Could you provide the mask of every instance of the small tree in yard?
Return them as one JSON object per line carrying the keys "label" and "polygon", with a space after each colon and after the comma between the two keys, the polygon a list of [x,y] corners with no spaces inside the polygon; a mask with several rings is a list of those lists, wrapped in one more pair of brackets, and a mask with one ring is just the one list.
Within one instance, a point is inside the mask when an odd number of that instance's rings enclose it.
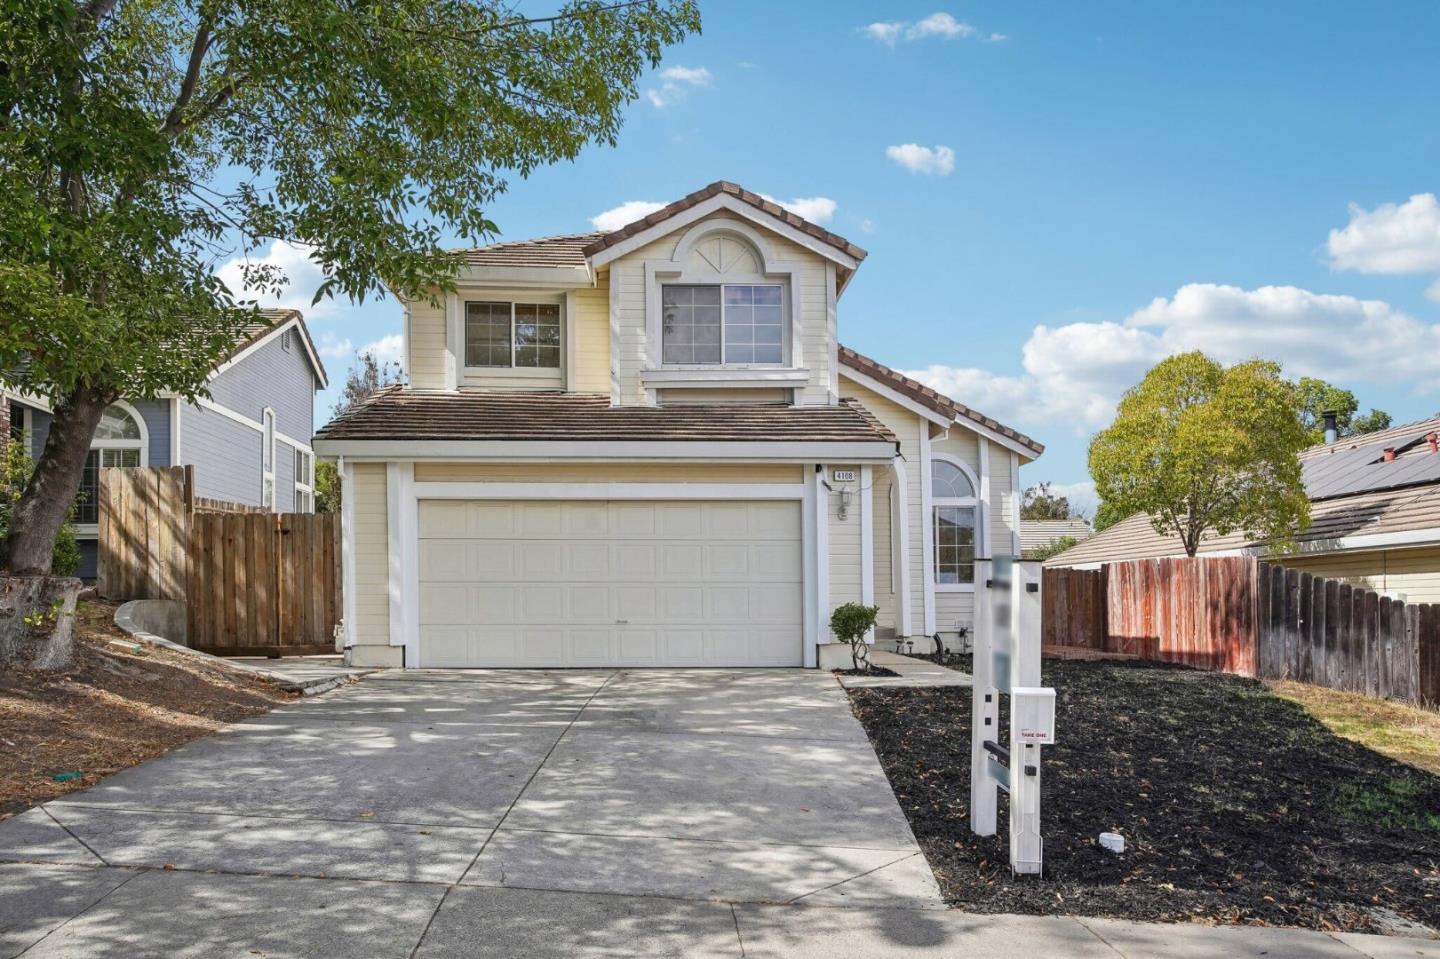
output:
{"label": "small tree in yard", "polygon": [[43,453],[10,516],[0,569],[33,576],[51,571],[54,542],[75,499],[93,433],[105,407],[121,396],[146,399],[167,392],[194,399],[256,311],[256,302],[226,288],[214,275],[221,261],[241,256],[244,285],[256,296],[272,294],[286,279],[275,266],[243,257],[276,239],[302,245],[327,277],[315,298],[341,294],[357,301],[388,288],[413,299],[450,291],[462,258],[440,246],[448,232],[476,242],[498,231],[485,212],[506,188],[505,175],[526,176],[541,165],[574,158],[591,143],[613,143],[642,71],[658,64],[664,49],[700,27],[696,0],[570,0],[549,16],[528,19],[508,0],[269,0],[243,3],[188,0],[35,0],[0,7],[0,350],[6,384],[50,399],[55,415]]}
{"label": "small tree in yard", "polygon": [[322,459],[315,462],[315,512],[320,513],[338,513],[341,506],[341,484],[337,464],[334,460]]}
{"label": "small tree in yard", "polygon": [[835,609],[830,620],[831,631],[837,639],[850,644],[852,655],[852,662],[855,670],[870,670],[869,648],[865,637],[875,625],[879,610],[877,606],[866,606],[860,603],[848,602]]}
{"label": "small tree in yard", "polygon": [[[33,464],[19,441],[11,439],[0,444],[0,540],[4,539],[9,527],[11,513],[33,471]],[[72,510],[59,531],[52,550],[52,570],[56,575],[71,576],[78,569],[81,558]]]}
{"label": "small tree in yard", "polygon": [[1105,509],[1119,515],[1148,514],[1157,533],[1179,537],[1188,556],[1194,556],[1205,534],[1224,535],[1239,530],[1284,550],[1308,524],[1309,504],[1301,479],[1299,452],[1308,445],[1297,387],[1281,377],[1278,364],[1258,359],[1226,368],[1200,352],[1175,355],[1154,366],[1121,400],[1114,423],[1093,438],[1089,451],[1090,470]]}
{"label": "small tree in yard", "polygon": [[1021,519],[1030,521],[1063,520],[1071,518],[1074,514],[1067,497],[1054,492],[1050,482],[1042,482],[1024,490],[1021,507]]}

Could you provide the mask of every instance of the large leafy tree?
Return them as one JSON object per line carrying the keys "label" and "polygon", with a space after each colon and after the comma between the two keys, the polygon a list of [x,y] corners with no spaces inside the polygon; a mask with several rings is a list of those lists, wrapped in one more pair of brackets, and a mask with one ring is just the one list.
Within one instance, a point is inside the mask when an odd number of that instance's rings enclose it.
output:
{"label": "large leafy tree", "polygon": [[[91,437],[104,407],[121,395],[146,398],[167,391],[193,398],[255,308],[214,278],[218,262],[277,238],[306,245],[329,279],[320,294],[363,299],[387,286],[409,296],[450,285],[458,262],[438,246],[445,230],[478,239],[496,231],[485,211],[511,177],[577,154],[587,143],[613,143],[639,74],[700,23],[694,0],[570,1],[550,16],[526,19],[506,0],[35,0],[0,6],[0,373],[11,385],[51,399],[56,416],[44,451],[14,511],[0,566],[28,574],[49,570],[52,544],[75,495]],[[284,281],[273,269],[254,262],[243,272],[249,290],[264,292]]]}
{"label": "large leafy tree", "polygon": [[1278,364],[1258,359],[1226,368],[1200,352],[1175,355],[1158,364],[1122,398],[1113,424],[1092,439],[1088,461],[1098,494],[1108,510],[1124,515],[1146,513],[1158,533],[1179,537],[1188,556],[1194,556],[1204,536],[1243,531],[1282,549],[1308,524],[1309,506],[1301,479],[1299,452],[1309,444],[1300,416],[1301,397],[1295,385],[1281,377]]}
{"label": "large leafy tree", "polygon": [[1297,388],[1301,398],[1301,419],[1312,444],[1322,442],[1324,433],[1323,414],[1328,411],[1336,412],[1338,433],[1342,437],[1357,435],[1387,429],[1392,423],[1391,415],[1381,410],[1373,409],[1359,414],[1359,403],[1354,393],[1317,378],[1303,377],[1298,381]]}
{"label": "large leafy tree", "polygon": [[1039,483],[1024,490],[1021,507],[1021,519],[1036,521],[1069,519],[1073,515],[1068,498],[1054,491],[1049,481]]}

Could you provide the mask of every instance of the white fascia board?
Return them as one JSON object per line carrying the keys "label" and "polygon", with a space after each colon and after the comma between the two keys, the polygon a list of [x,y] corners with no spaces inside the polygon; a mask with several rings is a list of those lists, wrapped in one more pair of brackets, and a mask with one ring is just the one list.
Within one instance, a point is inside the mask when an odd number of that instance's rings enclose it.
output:
{"label": "white fascia board", "polygon": [[475,499],[526,500],[802,500],[805,494],[805,484],[762,484],[677,482],[673,483],[538,483],[516,482],[413,482],[412,487],[416,500],[466,500]]}
{"label": "white fascia board", "polygon": [[471,265],[462,267],[455,277],[456,284],[499,285],[530,288],[534,287],[560,290],[594,286],[594,279],[591,269],[585,266],[565,267],[508,267]]}
{"label": "white fascia board", "polygon": [[808,234],[730,194],[721,193],[662,221],[639,233],[594,254],[589,258],[592,269],[597,269],[713,213],[724,210],[777,234],[818,255],[853,271],[859,266],[860,261],[835,247]]}
{"label": "white fascia board", "polygon": [[[197,397],[192,404],[202,409],[216,413],[239,424],[261,433],[265,432],[265,427],[262,422],[250,418],[227,407],[221,405],[203,397]],[[314,452],[310,446],[302,441],[276,430],[273,434],[277,440],[298,450],[309,453]]]}
{"label": "white fascia board", "polygon": [[[1440,528],[1422,528],[1422,529],[1344,536],[1332,539],[1306,541],[1298,544],[1295,556],[1314,556],[1334,553],[1396,548],[1413,548],[1440,545]],[[1261,544],[1227,552],[1232,555],[1253,555],[1265,558],[1266,548]],[[1218,552],[1201,552],[1201,556],[1223,555]],[[1276,557],[1282,561],[1287,557]]]}
{"label": "white fascia board", "polygon": [[890,464],[895,454],[894,444],[886,442],[785,443],[765,442],[654,442],[552,441],[390,440],[316,439],[313,448],[321,456],[344,456],[353,462],[445,459],[500,462],[553,461],[590,462],[627,462],[642,461],[675,462],[748,461],[778,463],[855,462]]}
{"label": "white fascia board", "polygon": [[35,394],[5,386],[0,386],[0,394],[7,398],[48,413],[53,412],[52,407],[49,401]]}

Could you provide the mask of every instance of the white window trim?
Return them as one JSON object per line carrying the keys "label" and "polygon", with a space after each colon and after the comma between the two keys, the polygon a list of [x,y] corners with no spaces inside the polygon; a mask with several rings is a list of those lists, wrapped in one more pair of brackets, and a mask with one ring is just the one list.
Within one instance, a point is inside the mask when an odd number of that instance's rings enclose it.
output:
{"label": "white window trim", "polygon": [[[149,439],[148,428],[144,418],[135,407],[125,400],[115,400],[110,406],[121,408],[137,425],[140,438],[127,440],[105,440],[93,439],[89,450],[120,449],[139,449],[139,467],[144,468],[149,466]],[[78,536],[85,539],[98,537],[98,523],[77,523],[75,528]],[[30,417],[27,416],[27,445],[33,445],[29,427]],[[98,466],[103,469],[103,453]]]}
{"label": "white window trim", "polygon": [[[314,480],[315,462],[314,453],[289,444],[292,450],[292,457],[305,457],[307,463],[306,482],[295,481],[292,506],[295,512],[313,513],[315,509]],[[299,497],[303,494],[309,497],[309,508],[304,510],[299,509]]]}
{"label": "white window trim", "polygon": [[[802,269],[802,264],[777,260],[765,238],[749,224],[736,219],[716,218],[695,223],[678,241],[671,259],[644,260],[645,286],[646,358],[647,370],[641,374],[647,402],[653,405],[657,400],[655,388],[643,382],[645,372],[663,370],[779,371],[784,370],[805,370],[802,322],[804,306],[801,284],[796,281]],[[661,300],[661,287],[667,284],[720,285],[758,284],[782,285],[782,312],[790,334],[782,337],[785,354],[780,364],[727,364],[677,365],[663,363],[663,334]],[[759,273],[732,276],[684,268],[695,244],[716,234],[727,234],[740,238],[750,246],[759,263]],[[617,279],[612,271],[612,321],[617,308]]]}
{"label": "white window trim", "polygon": [[938,525],[934,519],[936,511],[945,507],[970,508],[974,510],[974,547],[976,563],[984,557],[982,553],[986,515],[983,502],[979,495],[981,485],[974,471],[963,461],[948,453],[932,452],[927,472],[931,471],[935,462],[943,462],[953,465],[961,470],[971,484],[973,495],[968,497],[942,497],[934,494],[932,481],[929,509],[931,518],[931,565],[926,575],[936,593],[970,593],[975,591],[975,583],[939,583],[938,578],[938,557],[933,539],[938,535]]}
{"label": "white window trim", "polygon": [[[545,389],[564,384],[569,355],[568,332],[571,325],[566,291],[552,290],[479,289],[469,288],[447,295],[447,343],[450,355],[447,360],[447,389],[459,388],[467,378],[500,378],[544,380]],[[508,302],[511,307],[511,367],[466,365],[466,305],[470,302]],[[560,312],[560,354],[558,367],[513,367],[515,347],[515,319],[514,308],[516,304],[558,305]],[[455,370],[455,383],[449,383],[449,367],[452,362]]]}
{"label": "white window trim", "polygon": [[[262,446],[261,474],[262,482],[260,496],[261,507],[275,513],[278,500],[278,491],[276,487],[277,435],[275,410],[267,406],[262,412],[262,420],[261,440]],[[269,502],[266,501],[266,482],[268,478]],[[268,467],[265,447],[268,442]]]}

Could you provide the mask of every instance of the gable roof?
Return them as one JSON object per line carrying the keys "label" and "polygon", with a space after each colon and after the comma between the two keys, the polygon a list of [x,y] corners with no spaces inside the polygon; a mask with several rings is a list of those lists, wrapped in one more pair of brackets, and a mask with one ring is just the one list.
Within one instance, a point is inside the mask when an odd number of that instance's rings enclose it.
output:
{"label": "gable roof", "polygon": [[712,198],[724,195],[733,197],[807,235],[838,250],[857,261],[863,260],[867,255],[866,251],[842,237],[786,209],[777,203],[745,189],[732,182],[722,180],[714,182],[671,203],[659,210],[613,231],[601,234],[584,247],[585,256],[592,256],[666,221]]}
{"label": "gable roof", "polygon": [[958,402],[919,382],[854,350],[842,345],[839,349],[840,364],[891,388],[935,413],[952,420],[963,419],[987,429],[1015,442],[1032,452],[1037,457],[1044,452],[1044,445],[1026,435]]}
{"label": "gable roof", "polygon": [[266,308],[259,310],[260,318],[249,322],[237,332],[232,348],[223,360],[217,364],[212,377],[238,362],[251,352],[273,337],[292,327],[298,332],[308,360],[315,372],[321,388],[328,386],[328,376],[300,311],[296,309]]}

